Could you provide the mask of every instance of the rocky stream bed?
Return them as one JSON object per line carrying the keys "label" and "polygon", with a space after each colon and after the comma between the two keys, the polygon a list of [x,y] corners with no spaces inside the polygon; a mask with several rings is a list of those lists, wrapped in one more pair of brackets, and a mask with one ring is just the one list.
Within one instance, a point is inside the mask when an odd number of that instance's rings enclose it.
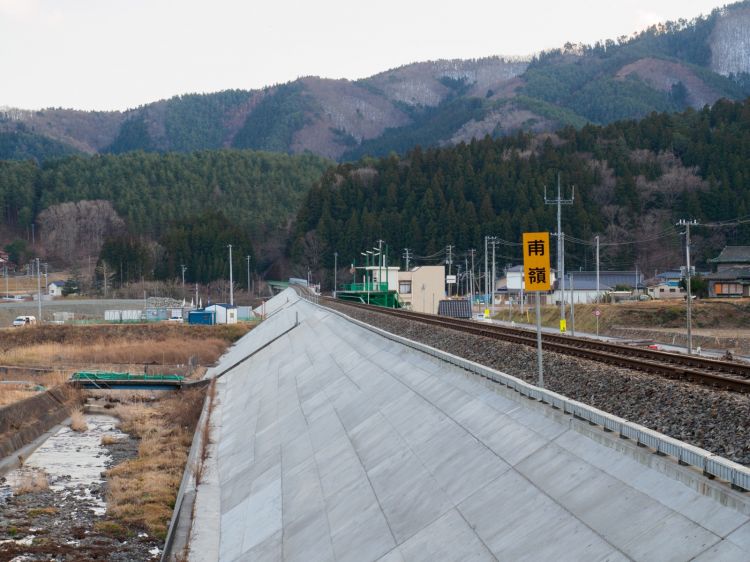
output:
{"label": "rocky stream bed", "polygon": [[[116,429],[116,419],[109,416],[87,415],[88,431],[77,433],[65,427],[51,437],[24,462],[23,466],[0,478],[0,561],[27,562],[45,561],[66,562],[159,560],[163,541],[142,531],[129,529],[106,517],[106,486],[104,471],[137,454],[138,441]],[[113,438],[102,444],[102,437],[106,435]]]}

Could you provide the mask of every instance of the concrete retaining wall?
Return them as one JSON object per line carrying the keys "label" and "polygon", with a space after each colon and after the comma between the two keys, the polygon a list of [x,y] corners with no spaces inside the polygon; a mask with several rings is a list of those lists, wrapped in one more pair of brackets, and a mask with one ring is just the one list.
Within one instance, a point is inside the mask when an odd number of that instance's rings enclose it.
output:
{"label": "concrete retaining wall", "polygon": [[62,422],[68,418],[70,409],[82,403],[82,396],[80,391],[71,386],[61,386],[13,404],[0,408],[0,457],[6,457],[37,438],[52,427]]}

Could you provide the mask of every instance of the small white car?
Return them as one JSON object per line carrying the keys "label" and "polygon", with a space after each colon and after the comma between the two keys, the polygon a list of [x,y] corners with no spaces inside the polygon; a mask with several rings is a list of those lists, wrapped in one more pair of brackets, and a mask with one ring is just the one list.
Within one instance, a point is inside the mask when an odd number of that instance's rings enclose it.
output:
{"label": "small white car", "polygon": [[33,316],[22,315],[15,318],[12,324],[13,327],[20,327],[32,325],[36,325],[36,318]]}

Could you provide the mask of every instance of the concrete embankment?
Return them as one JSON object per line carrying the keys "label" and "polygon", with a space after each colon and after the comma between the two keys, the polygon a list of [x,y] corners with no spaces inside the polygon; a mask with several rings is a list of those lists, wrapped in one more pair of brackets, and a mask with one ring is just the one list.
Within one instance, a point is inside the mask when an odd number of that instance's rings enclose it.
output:
{"label": "concrete embankment", "polygon": [[0,408],[0,458],[8,456],[27,444],[32,442],[55,425],[62,422],[68,418],[70,410],[82,402],[82,396],[80,391],[72,386],[64,385],[47,391],[18,402]]}

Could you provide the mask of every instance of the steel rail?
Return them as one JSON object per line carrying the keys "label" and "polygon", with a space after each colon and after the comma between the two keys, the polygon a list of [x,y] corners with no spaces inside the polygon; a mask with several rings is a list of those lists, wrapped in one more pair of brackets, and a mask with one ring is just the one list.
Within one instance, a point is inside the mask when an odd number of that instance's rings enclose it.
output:
{"label": "steel rail", "polygon": [[[660,375],[669,378],[675,378],[738,392],[750,393],[750,366],[736,363],[639,348],[577,337],[542,334],[545,348],[559,353]],[[516,343],[532,347],[536,346],[535,331],[525,329],[483,324],[466,320],[456,319],[394,309],[390,309],[324,297],[323,301],[339,303],[356,308],[484,337]]]}

